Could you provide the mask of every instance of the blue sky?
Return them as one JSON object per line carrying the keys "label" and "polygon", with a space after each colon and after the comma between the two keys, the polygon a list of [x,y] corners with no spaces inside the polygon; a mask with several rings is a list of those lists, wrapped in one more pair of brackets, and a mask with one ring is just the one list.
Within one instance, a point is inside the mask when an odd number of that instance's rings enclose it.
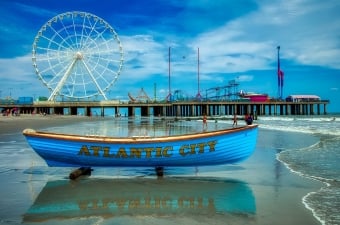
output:
{"label": "blue sky", "polygon": [[277,97],[277,46],[280,46],[281,68],[285,74],[283,95],[298,94],[314,94],[331,101],[328,112],[340,112],[340,1],[336,0],[321,1],[317,0],[294,0],[290,1],[250,0],[233,1],[229,0],[188,0],[184,1],[178,0],[132,0],[103,0],[99,1],[87,0],[76,1],[68,0],[51,1],[39,0],[0,0],[0,78],[1,84],[0,88],[1,98],[11,95],[14,99],[20,96],[49,96],[50,92],[37,77],[32,66],[32,44],[37,33],[42,26],[53,17],[69,11],[84,11],[101,17],[115,29],[122,43],[124,54],[124,65],[121,75],[107,94],[109,99],[128,99],[128,92],[136,96],[142,87],[150,97],[154,97],[154,84],[156,84],[156,95],[159,100],[168,95],[168,48],[171,47],[171,90],[179,90],[187,96],[194,96],[198,93],[197,76],[197,48],[200,52],[200,91],[203,96],[206,89],[227,85],[230,80],[236,79],[240,84],[239,89],[248,92],[266,93],[273,97]]}

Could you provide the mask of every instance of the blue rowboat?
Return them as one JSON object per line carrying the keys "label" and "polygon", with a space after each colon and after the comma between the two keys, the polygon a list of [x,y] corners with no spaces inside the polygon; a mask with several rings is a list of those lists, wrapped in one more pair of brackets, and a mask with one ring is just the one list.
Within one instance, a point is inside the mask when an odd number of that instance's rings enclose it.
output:
{"label": "blue rowboat", "polygon": [[252,220],[252,215],[256,215],[256,201],[252,190],[247,183],[237,180],[222,180],[206,178],[170,178],[164,179],[146,179],[142,178],[124,179],[82,179],[76,182],[71,182],[67,180],[61,180],[49,181],[42,190],[31,206],[23,216],[23,223],[42,222],[50,220],[56,221],[61,220],[66,222],[67,219],[91,218],[106,219],[105,224],[115,223],[118,217],[129,218],[134,220],[138,220],[140,216],[149,216],[172,219],[177,216],[194,219],[198,216],[228,220],[231,214],[238,215],[245,215],[245,219]]}
{"label": "blue rowboat", "polygon": [[175,136],[149,137],[118,137],[96,136],[86,136],[55,133],[37,131],[30,129],[25,129],[23,133],[31,147],[44,159],[49,166],[56,166],[69,167],[77,166],[100,167],[122,167],[126,166],[131,167],[160,167],[201,166],[234,163],[244,160],[250,156],[254,151],[257,139],[258,129],[258,125],[249,125],[236,128]]}

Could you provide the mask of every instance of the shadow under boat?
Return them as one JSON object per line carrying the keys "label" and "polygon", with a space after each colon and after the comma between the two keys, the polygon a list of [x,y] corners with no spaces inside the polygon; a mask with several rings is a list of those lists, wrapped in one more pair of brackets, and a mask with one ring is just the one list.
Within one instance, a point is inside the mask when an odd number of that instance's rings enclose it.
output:
{"label": "shadow under boat", "polygon": [[23,222],[42,222],[53,219],[55,220],[79,218],[98,216],[104,218],[108,218],[120,216],[137,216],[142,215],[165,216],[170,215],[185,216],[202,215],[213,216],[217,214],[244,214],[251,215],[256,213],[256,205],[253,193],[249,186],[245,183],[237,180],[223,180],[204,178],[177,178],[155,179],[140,178],[126,179],[93,179],[89,178],[74,181],[64,180],[49,181],[42,190],[31,207],[23,216]]}

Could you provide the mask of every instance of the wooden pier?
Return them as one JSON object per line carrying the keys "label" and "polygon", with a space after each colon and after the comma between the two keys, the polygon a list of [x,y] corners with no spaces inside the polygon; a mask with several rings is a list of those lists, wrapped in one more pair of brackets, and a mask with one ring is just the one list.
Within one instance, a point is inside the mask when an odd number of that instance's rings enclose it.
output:
{"label": "wooden pier", "polygon": [[[78,115],[78,110],[82,108],[85,116],[92,116],[92,109],[99,109],[101,117],[107,115],[106,110],[110,109],[114,111],[114,115],[119,115],[123,108],[128,113],[120,116],[155,116],[178,117],[192,117],[205,115],[209,116],[242,115],[248,114],[261,115],[278,115],[282,116],[287,115],[318,115],[327,114],[327,106],[330,100],[321,100],[319,101],[304,101],[298,102],[276,101],[257,102],[243,101],[188,101],[166,102],[144,102],[136,103],[117,101],[92,101],[86,102],[82,101],[76,102],[60,102],[42,101],[31,104],[0,104],[0,108],[4,110],[11,110],[15,107],[22,114],[32,114],[36,113],[47,114],[72,115]],[[139,115],[135,114],[138,109]]]}

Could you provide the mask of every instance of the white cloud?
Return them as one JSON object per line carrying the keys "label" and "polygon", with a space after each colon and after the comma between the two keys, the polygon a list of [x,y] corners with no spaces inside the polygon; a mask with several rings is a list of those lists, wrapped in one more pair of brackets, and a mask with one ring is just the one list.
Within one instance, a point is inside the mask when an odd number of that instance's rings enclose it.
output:
{"label": "white cloud", "polygon": [[236,78],[238,82],[247,82],[252,81],[254,77],[251,75],[240,75]]}
{"label": "white cloud", "polygon": [[307,65],[313,65],[324,66],[332,68],[340,68],[340,51],[339,40],[340,26],[338,13],[340,6],[338,1],[328,1],[327,3],[318,1],[301,1],[282,1],[280,3],[269,1],[259,1],[259,10],[230,22],[219,28],[200,35],[189,45],[196,46],[201,46],[203,52],[212,69],[234,71],[245,71],[253,69],[268,69],[270,65],[276,60],[276,46],[281,44],[281,57],[290,60]]}
{"label": "white cloud", "polygon": [[39,7],[35,7],[30,5],[19,3],[15,3],[16,7],[22,10],[22,11],[30,13],[34,15],[34,16],[47,17],[56,16],[55,12],[47,10],[43,8]]}
{"label": "white cloud", "polygon": [[44,96],[48,95],[48,91],[46,87],[42,83],[35,74],[32,65],[31,55],[25,55],[27,56],[5,59],[0,59],[0,75],[1,85],[0,89],[2,93],[1,97],[8,96],[10,91],[13,98],[26,95],[31,96],[35,95],[40,96]]}
{"label": "white cloud", "polygon": [[37,79],[34,76],[32,64],[31,57],[30,55],[25,55],[27,56],[13,58],[5,59],[1,59],[0,57],[0,76],[1,80],[7,79],[10,80],[17,82],[27,81],[31,82],[33,78]]}
{"label": "white cloud", "polygon": [[167,65],[166,60],[164,56],[166,53],[166,48],[155,41],[154,41],[152,37],[147,35],[137,35],[133,36],[125,36],[121,37],[122,42],[124,51],[124,67],[123,76],[127,75],[129,79],[133,79],[142,80],[147,78],[155,74],[166,73],[167,69]]}

